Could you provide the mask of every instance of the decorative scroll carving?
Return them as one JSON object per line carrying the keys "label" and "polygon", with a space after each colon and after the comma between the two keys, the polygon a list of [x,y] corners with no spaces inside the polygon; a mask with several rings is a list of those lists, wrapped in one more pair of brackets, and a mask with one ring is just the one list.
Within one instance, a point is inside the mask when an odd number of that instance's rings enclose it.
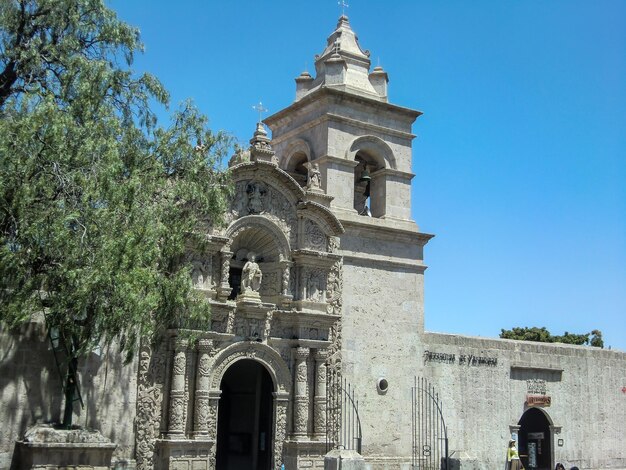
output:
{"label": "decorative scroll carving", "polygon": [[185,370],[186,360],[186,356],[184,351],[178,350],[175,355],[173,367],[173,373],[175,377],[184,376]]}
{"label": "decorative scroll carving", "polygon": [[206,391],[197,391],[196,395],[194,413],[194,435],[204,435],[208,434],[208,423],[210,410],[209,405],[209,400]]}
{"label": "decorative scroll carving", "polygon": [[263,295],[275,295],[279,293],[278,284],[278,272],[269,272],[264,274],[263,279],[263,283],[261,284],[260,293]]}
{"label": "decorative scroll carving", "polygon": [[212,398],[209,400],[209,404],[207,420],[207,427],[210,440],[211,439],[217,439],[217,426],[218,404],[218,399]]}
{"label": "decorative scroll carving", "polygon": [[287,409],[289,401],[289,395],[285,393],[279,394],[275,393],[275,414],[274,418],[276,423],[275,427],[274,446],[274,463],[273,468],[280,468],[283,463],[283,444],[287,434]]}
{"label": "decorative scroll carving", "polygon": [[262,215],[275,223],[283,231],[293,247],[295,245],[297,230],[297,219],[294,207],[282,193],[273,187],[257,181],[249,180],[245,181],[240,181],[235,184],[235,192],[232,199],[231,208],[225,218],[228,225],[235,220],[248,215],[257,214]]}
{"label": "decorative scroll carving", "polygon": [[341,316],[343,280],[342,275],[343,267],[342,258],[334,263],[328,275],[326,290],[326,302],[328,303],[327,312],[334,315]]}
{"label": "decorative scroll carving", "polygon": [[327,247],[327,243],[326,236],[316,223],[306,218],[304,226],[305,236],[305,242],[308,248],[319,251],[326,251]]}
{"label": "decorative scroll carving", "polygon": [[168,433],[174,434],[183,433],[184,429],[184,391],[170,391],[170,409],[169,426]]}
{"label": "decorative scroll carving", "polygon": [[142,345],[139,356],[137,411],[135,420],[136,440],[136,451],[137,469],[142,470],[153,470],[155,463],[155,440],[159,437],[160,425],[163,403],[163,386],[165,379],[166,356],[165,341],[154,348],[149,345]]}
{"label": "decorative scroll carving", "polygon": [[242,359],[255,359],[265,366],[272,377],[280,392],[286,392],[291,389],[291,379],[289,370],[284,362],[278,353],[267,345],[256,342],[238,342],[227,347],[219,351],[214,358],[214,365],[211,372],[210,379],[210,389],[218,390],[225,370],[235,362]]}

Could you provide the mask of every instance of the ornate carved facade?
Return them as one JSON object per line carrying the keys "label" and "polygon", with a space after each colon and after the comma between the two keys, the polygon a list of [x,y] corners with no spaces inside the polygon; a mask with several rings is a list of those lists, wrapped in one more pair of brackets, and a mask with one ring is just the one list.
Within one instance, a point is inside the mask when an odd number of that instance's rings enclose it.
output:
{"label": "ornate carved facade", "polygon": [[[284,442],[306,443],[308,449],[316,449],[321,458],[325,450],[325,415],[326,411],[325,362],[331,353],[338,351],[341,310],[341,257],[337,251],[343,227],[328,207],[331,199],[317,189],[308,191],[277,165],[269,144],[255,145],[264,132],[259,126],[251,143],[249,159],[231,159],[235,189],[225,226],[207,233],[209,250],[191,254],[193,282],[212,305],[212,326],[206,331],[197,332],[171,331],[169,340],[155,348],[142,349],[137,422],[137,462],[140,469],[169,468],[180,462],[196,462],[195,467],[215,468],[220,448],[220,405],[224,402],[222,381],[226,372],[243,360],[252,360],[262,365],[272,379],[272,432],[261,446],[272,445],[271,468],[279,468],[286,453]],[[258,291],[239,292],[243,269],[251,257],[263,275]]]}

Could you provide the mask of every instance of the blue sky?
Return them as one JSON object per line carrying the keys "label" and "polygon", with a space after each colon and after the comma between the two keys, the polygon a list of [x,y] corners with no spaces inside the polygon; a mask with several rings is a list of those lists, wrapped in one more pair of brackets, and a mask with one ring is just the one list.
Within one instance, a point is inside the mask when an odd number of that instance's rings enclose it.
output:
{"label": "blue sky", "polygon": [[[422,231],[437,235],[426,247],[425,309],[427,330],[496,337],[502,328],[517,326],[545,326],[555,334],[603,330],[605,345],[626,351],[626,1],[533,0],[450,1],[432,0],[380,1],[352,0],[346,13],[363,46],[388,73],[390,102],[425,112],[412,128],[417,135],[413,145],[413,216]],[[140,28],[146,48],[133,67],[156,74],[171,92],[173,105],[191,97],[210,118],[212,127],[229,131],[245,143],[251,136],[257,116],[251,106],[261,100],[273,113],[289,105],[295,97],[294,78],[306,68],[313,72],[314,55],[322,51],[341,11],[335,0],[293,1],[107,0],[125,21]]]}

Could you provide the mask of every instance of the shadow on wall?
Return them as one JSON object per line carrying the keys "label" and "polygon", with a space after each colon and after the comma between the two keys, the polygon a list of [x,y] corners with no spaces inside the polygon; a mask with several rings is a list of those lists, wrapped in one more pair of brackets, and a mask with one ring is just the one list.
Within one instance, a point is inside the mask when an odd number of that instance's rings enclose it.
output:
{"label": "shadow on wall", "polygon": [[[53,423],[61,420],[64,405],[62,384],[43,320],[36,319],[16,331],[0,330],[0,424],[0,468],[16,468],[19,464],[15,441],[21,439],[28,428],[39,423]],[[133,367],[120,367],[123,359],[114,346],[91,354],[79,361],[79,382],[85,408],[76,403],[74,409],[74,423],[79,426],[99,430],[113,441],[122,443],[116,454],[126,457],[132,453],[132,426],[120,426],[120,418],[126,416],[134,417],[134,399],[127,400],[128,391],[134,382]]]}
{"label": "shadow on wall", "polygon": [[52,422],[59,421],[63,394],[60,380],[52,354],[49,349],[44,324],[39,321],[34,321],[22,326],[19,330],[12,332],[3,329],[0,333],[0,401],[3,405],[0,411],[0,420],[2,427],[0,434],[0,468],[6,468],[11,460],[16,440],[22,437],[27,428],[37,422]]}

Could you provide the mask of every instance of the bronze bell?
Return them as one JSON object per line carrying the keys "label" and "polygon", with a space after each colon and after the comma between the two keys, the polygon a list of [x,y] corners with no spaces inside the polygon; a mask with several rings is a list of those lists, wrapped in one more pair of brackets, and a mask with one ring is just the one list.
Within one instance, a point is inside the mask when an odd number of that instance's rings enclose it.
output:
{"label": "bronze bell", "polygon": [[359,182],[368,182],[368,184],[371,180],[371,177],[368,170],[366,169],[364,169],[361,176],[359,180]]}

